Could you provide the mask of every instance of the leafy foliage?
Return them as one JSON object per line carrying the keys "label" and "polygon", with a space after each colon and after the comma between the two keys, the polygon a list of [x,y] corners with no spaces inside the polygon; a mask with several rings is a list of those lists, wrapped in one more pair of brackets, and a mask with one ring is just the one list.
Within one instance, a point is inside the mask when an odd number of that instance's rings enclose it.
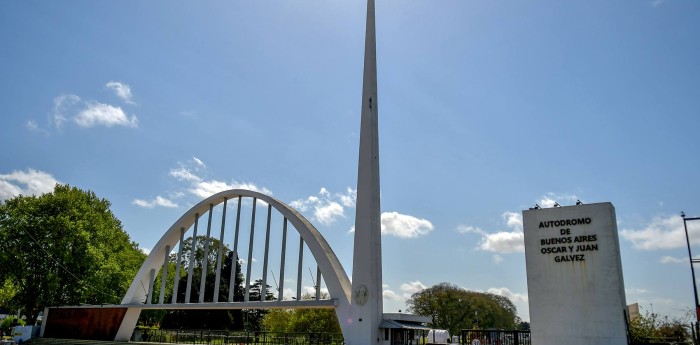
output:
{"label": "leafy foliage", "polygon": [[[262,321],[263,329],[268,332],[291,333],[311,332],[314,333],[341,333],[341,329],[337,317],[335,310],[331,309],[280,309],[276,310],[270,310],[265,316]],[[311,299],[311,295],[305,294],[302,299]],[[322,298],[329,298],[326,293]]]}
{"label": "leafy foliage", "polygon": [[[219,240],[211,237],[207,239],[206,236],[197,236],[196,241],[191,237],[184,240],[183,245],[178,286],[178,302],[185,301],[190,262],[194,263],[192,273],[190,302],[197,302],[199,298],[204,260],[205,247],[208,246],[205,279],[205,293],[204,302],[213,302],[214,287],[216,282],[216,275],[217,261],[220,244]],[[240,264],[237,259],[233,261],[233,252],[229,250],[229,246],[221,243],[221,251],[222,269],[219,282],[220,286],[218,301],[226,301],[228,297],[231,270],[234,265],[236,270],[234,285],[234,301],[243,301],[243,289],[242,285],[243,279]],[[170,260],[168,282],[174,281],[175,270],[177,257],[172,253]],[[171,298],[173,287],[166,285],[166,299]],[[194,243],[195,250],[191,251]]]}
{"label": "leafy foliage", "polygon": [[517,324],[516,329],[522,331],[530,331],[530,323],[526,321],[522,321]]}
{"label": "leafy foliage", "polygon": [[445,329],[452,334],[458,334],[460,329],[490,328],[513,329],[521,321],[517,316],[516,306],[506,297],[487,293],[469,291],[448,283],[442,283],[413,294],[407,301],[409,311],[421,315],[433,317],[432,328]]}
{"label": "leafy foliage", "polygon": [[0,310],[4,309],[11,305],[11,302],[16,293],[17,290],[13,283],[11,279],[7,279],[0,282],[0,297]]}
{"label": "leafy foliage", "polygon": [[[234,292],[232,301],[243,301],[243,277],[239,260],[226,244],[221,244],[219,240],[198,235],[195,240],[191,237],[183,241],[183,254],[181,258],[177,300],[180,304],[185,301],[190,261],[194,264],[192,276],[190,301],[199,301],[201,279],[204,266],[204,258],[205,248],[208,244],[208,251],[205,278],[205,291],[204,302],[213,302],[218,253],[221,246],[222,269],[219,282],[220,283],[218,301],[228,301],[228,295],[231,287],[229,281],[232,269],[235,269],[233,286]],[[244,313],[240,310],[172,310],[166,312],[162,319],[161,327],[173,329],[202,329],[235,330],[244,329]],[[174,281],[175,270],[177,257],[171,254],[168,276],[168,282]],[[173,287],[166,285],[166,300],[171,300]],[[151,315],[144,315],[141,322],[146,324],[155,322],[146,318]],[[195,250],[192,252],[193,242]],[[154,298],[158,295],[154,292]]]}
{"label": "leafy foliage", "polygon": [[38,314],[45,306],[91,304],[112,304],[119,303],[145,256],[124,230],[121,223],[110,210],[110,202],[97,197],[94,193],[65,185],[57,185],[53,192],[38,196],[19,196],[8,200],[0,206],[0,280],[3,284],[3,296],[10,296],[5,292],[8,286],[15,290],[5,307],[22,308],[29,324],[33,324]]}
{"label": "leafy foliage", "polygon": [[297,310],[291,309],[273,309],[268,312],[263,319],[262,323],[262,327],[264,331],[269,332],[284,333],[291,332],[289,325],[291,318],[293,318]]}
{"label": "leafy foliage", "polygon": [[[243,311],[245,322],[245,329],[251,331],[263,331],[263,321],[269,310],[255,309],[247,309]],[[261,297],[262,279],[258,279],[250,286],[249,301],[262,301]],[[266,289],[265,300],[274,300],[276,299],[270,291],[270,286],[266,284]]]}
{"label": "leafy foliage", "polygon": [[684,342],[690,340],[690,335],[685,325],[688,323],[680,319],[670,319],[667,317],[661,317],[657,314],[647,312],[646,315],[641,315],[630,320],[629,325],[630,339],[632,344],[668,343]]}
{"label": "leafy foliage", "polygon": [[5,318],[0,322],[0,331],[4,334],[12,334],[12,328],[16,325],[20,325],[24,326],[25,322],[23,320],[15,318],[14,316],[9,316]]}
{"label": "leafy foliage", "polygon": [[[233,301],[240,302],[244,300],[243,276],[240,263],[234,252],[229,249],[228,245],[221,243],[218,239],[204,236],[186,238],[182,244],[182,254],[179,265],[179,274],[177,298],[178,303],[185,303],[190,265],[192,265],[192,276],[190,284],[190,298],[188,302],[198,302],[202,293],[204,294],[204,302],[213,302],[216,284],[216,275],[217,261],[221,250],[221,273],[219,279],[218,301],[228,301],[229,290],[233,289]],[[196,329],[241,330],[258,331],[262,329],[261,323],[268,310],[245,309],[247,310],[171,310],[163,313],[149,312],[142,313],[140,320],[141,325],[155,326],[159,324],[164,329]],[[168,276],[166,280],[165,301],[171,301],[177,265],[177,254],[171,254],[168,269]],[[262,280],[258,279],[250,286],[249,301],[260,301]],[[152,302],[157,303],[160,295],[161,281],[162,277],[159,275],[155,283],[155,290]],[[273,300],[274,296],[270,291],[268,284],[264,300]],[[230,281],[231,271],[235,269],[233,286]],[[204,291],[201,290],[202,277],[204,277]]]}

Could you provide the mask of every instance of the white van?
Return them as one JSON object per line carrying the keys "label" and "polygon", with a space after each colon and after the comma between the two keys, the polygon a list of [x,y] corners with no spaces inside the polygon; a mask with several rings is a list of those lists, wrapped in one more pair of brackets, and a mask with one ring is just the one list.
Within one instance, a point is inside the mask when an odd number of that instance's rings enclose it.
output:
{"label": "white van", "polygon": [[449,332],[446,330],[435,329],[431,329],[428,333],[428,335],[426,339],[426,344],[445,344],[449,343],[451,339],[450,338]]}

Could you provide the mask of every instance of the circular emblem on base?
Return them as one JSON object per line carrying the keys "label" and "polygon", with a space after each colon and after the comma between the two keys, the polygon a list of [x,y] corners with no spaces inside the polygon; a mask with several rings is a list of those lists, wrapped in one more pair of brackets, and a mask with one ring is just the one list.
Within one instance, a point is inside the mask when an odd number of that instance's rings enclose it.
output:
{"label": "circular emblem on base", "polygon": [[355,289],[354,294],[354,301],[355,301],[357,305],[362,305],[366,304],[368,297],[368,290],[366,286],[364,285],[360,285]]}

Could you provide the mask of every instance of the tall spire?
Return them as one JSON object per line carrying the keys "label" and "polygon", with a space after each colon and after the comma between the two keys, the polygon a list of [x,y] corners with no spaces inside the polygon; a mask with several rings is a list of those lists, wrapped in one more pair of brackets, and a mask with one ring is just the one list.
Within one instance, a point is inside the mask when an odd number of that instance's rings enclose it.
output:
{"label": "tall spire", "polygon": [[357,323],[348,344],[354,345],[378,344],[383,337],[379,332],[379,327],[383,317],[381,236],[378,122],[377,74],[376,53],[375,16],[374,0],[368,0],[365,46],[360,138],[357,193],[352,281],[352,299],[351,303],[353,323]]}

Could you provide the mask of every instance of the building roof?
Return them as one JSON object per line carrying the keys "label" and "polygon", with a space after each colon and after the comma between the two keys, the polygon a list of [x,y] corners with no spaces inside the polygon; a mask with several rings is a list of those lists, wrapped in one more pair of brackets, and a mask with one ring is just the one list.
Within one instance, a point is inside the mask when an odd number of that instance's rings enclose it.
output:
{"label": "building roof", "polygon": [[429,316],[424,316],[412,314],[404,313],[383,313],[383,320],[391,320],[404,321],[416,323],[427,323],[432,322],[432,318]]}
{"label": "building roof", "polygon": [[390,320],[384,319],[378,328],[391,329],[403,329],[422,330],[429,331],[431,328],[420,324],[411,322],[394,320]]}

